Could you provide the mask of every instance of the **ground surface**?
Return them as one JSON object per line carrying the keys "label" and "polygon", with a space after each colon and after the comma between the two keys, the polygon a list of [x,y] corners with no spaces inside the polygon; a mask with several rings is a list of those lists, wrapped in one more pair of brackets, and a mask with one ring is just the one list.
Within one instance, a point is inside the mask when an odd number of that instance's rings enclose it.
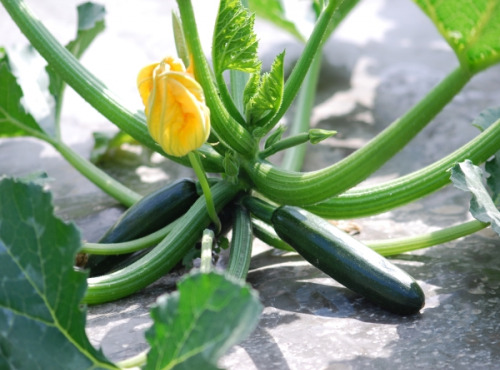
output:
{"label": "ground surface", "polygon": [[[378,369],[395,368],[494,369],[500,362],[500,315],[498,311],[500,300],[500,240],[486,230],[474,236],[426,250],[396,257],[393,262],[413,275],[423,287],[428,301],[419,315],[400,317],[385,312],[344,288],[293,254],[282,256],[275,254],[258,241],[248,280],[258,291],[265,307],[259,326],[249,339],[229,352],[219,365],[231,369]],[[304,169],[312,170],[334,162],[356,149],[405,111],[457,65],[454,56],[430,23],[410,0],[364,0],[326,46],[319,90],[312,122],[317,127],[338,130],[338,137],[310,149]],[[85,65],[133,106],[141,107],[135,88],[135,75],[142,66],[174,51],[169,29],[171,1],[111,1],[103,1],[108,10],[108,28],[82,60]],[[115,202],[75,172],[47,145],[31,139],[0,140],[0,174],[18,176],[43,168],[54,180],[50,186],[55,195],[58,213],[67,220],[75,220],[86,240],[97,240],[122,211]],[[448,154],[477,134],[470,123],[483,109],[500,104],[500,69],[496,67],[475,77],[451,103],[409,146],[369,179],[370,183],[380,182],[414,171]],[[169,275],[138,294],[117,302],[89,308],[88,333],[95,346],[101,346],[110,359],[121,360],[146,348],[143,333],[150,325],[148,310],[157,296],[175,286],[175,275]],[[388,213],[355,221],[362,227],[361,239],[378,239],[419,234],[468,220],[468,196],[452,188],[447,188],[429,197]],[[150,162],[131,154],[127,158],[106,163],[107,170],[138,191],[145,193],[161,184],[183,176],[191,176],[191,172],[155,156]],[[74,93],[69,90],[63,114],[63,136],[77,151],[88,156],[92,130],[113,130],[112,126]],[[62,3],[52,0],[41,3],[27,1],[53,32],[65,43],[74,33],[76,1]],[[261,22],[257,23],[262,56],[267,66],[277,53],[287,48],[287,65],[291,67],[301,48],[293,39]],[[0,44],[17,45],[24,41],[6,15],[0,8]],[[202,29],[208,30],[216,8],[215,1],[196,1]],[[202,33],[208,42],[210,31]]]}

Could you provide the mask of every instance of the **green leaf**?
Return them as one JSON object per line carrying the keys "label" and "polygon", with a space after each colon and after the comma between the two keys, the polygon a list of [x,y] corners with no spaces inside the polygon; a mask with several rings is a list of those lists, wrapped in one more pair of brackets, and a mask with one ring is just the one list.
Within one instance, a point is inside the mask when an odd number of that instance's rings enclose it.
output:
{"label": "green leaf", "polygon": [[500,107],[497,107],[493,108],[489,108],[482,111],[479,116],[474,119],[472,123],[473,126],[477,127],[480,131],[484,131],[485,130],[494,123],[500,119]]}
{"label": "green leaf", "polygon": [[414,0],[430,18],[456,53],[461,64],[473,72],[484,69],[500,61],[500,2],[496,0]]}
{"label": "green leaf", "polygon": [[103,160],[107,156],[114,156],[119,149],[124,144],[138,145],[139,143],[128,134],[122,131],[118,131],[117,133],[97,132],[93,132],[94,141],[94,145],[91,151],[90,156],[90,161],[95,164],[97,164]]}
{"label": "green leaf", "polygon": [[[487,179],[487,184],[492,194],[492,198],[497,208],[500,207],[500,152],[497,152],[494,157],[486,162],[485,169],[490,175]],[[489,108],[481,112],[479,116],[471,123],[481,131],[483,131],[500,119],[500,107],[493,108]]]}
{"label": "green leaf", "polygon": [[154,323],[153,327],[145,334],[151,346],[148,356],[148,362],[145,369],[217,369],[217,361],[230,347],[247,337],[255,327],[258,321],[262,307],[256,294],[250,287],[216,272],[205,273],[195,272],[187,276],[179,283],[177,292],[159,297],[151,313]]}
{"label": "green leaf", "polygon": [[[16,77],[11,68],[11,60],[4,50],[0,62],[0,137],[29,136],[45,136],[45,131],[37,122],[27,108],[28,103],[39,98],[41,103],[43,102],[43,94],[41,99],[39,95],[40,90],[36,84],[33,86],[32,82],[28,76],[24,80],[27,85],[31,85],[32,89],[30,89],[31,97],[25,97]],[[43,116],[43,106],[40,110]],[[15,58],[21,61],[23,58]]]}
{"label": "green leaf", "polygon": [[[284,59],[285,51],[276,57],[271,67],[270,72],[264,74],[256,87],[256,82],[253,78],[249,80],[250,86],[246,98],[246,114],[249,121],[250,122],[261,126],[274,116],[279,109],[282,101],[284,88]],[[254,95],[248,98],[248,94],[254,90]]]}
{"label": "green leaf", "polygon": [[485,170],[489,173],[489,177],[487,179],[487,185],[490,190],[492,195],[492,199],[496,207],[500,209],[500,152],[497,152],[493,158],[486,162],[485,166]]}
{"label": "green leaf", "polygon": [[106,12],[104,6],[91,2],[87,2],[77,6],[78,18],[78,28],[76,38],[67,45],[66,48],[79,59],[98,35],[105,29],[105,16]]}
{"label": "green leaf", "polygon": [[289,33],[304,43],[307,37],[302,34],[292,18],[286,10],[285,5],[281,0],[249,0],[249,4],[250,10],[254,11],[258,16],[271,22]]}
{"label": "green leaf", "polygon": [[[105,23],[104,19],[105,15],[105,8],[101,5],[90,2],[86,2],[77,7],[78,17],[78,24],[77,33],[75,39],[68,43],[66,47],[78,60],[98,35],[105,29]],[[56,109],[58,116],[62,103],[62,97],[64,90],[65,83],[56,71],[50,66],[45,67],[50,78],[50,83],[49,90],[56,100]]]}
{"label": "green leaf", "polygon": [[116,368],[105,359],[101,352],[92,347],[85,333],[85,311],[79,306],[86,288],[86,273],[73,270],[73,265],[76,254],[80,247],[81,236],[74,225],[67,224],[54,216],[51,195],[35,184],[28,184],[11,179],[0,180],[0,356],[0,368],[19,369],[52,369],[56,370],[102,368]]}
{"label": "green leaf", "polygon": [[480,221],[490,223],[493,230],[495,230],[500,236],[500,213],[489,194],[483,183],[483,174],[481,169],[470,161],[468,160],[457,164],[451,170],[451,181],[453,182],[454,186],[464,191],[470,192],[472,196],[470,203],[470,211],[473,217]]}
{"label": "green leaf", "polygon": [[249,13],[247,9],[242,6],[240,0],[221,0],[214,31],[213,43],[212,47],[214,70],[216,74],[221,74],[225,69],[237,70],[247,72],[255,72],[260,70],[261,63],[257,56],[258,42],[255,34],[253,30],[255,16]]}

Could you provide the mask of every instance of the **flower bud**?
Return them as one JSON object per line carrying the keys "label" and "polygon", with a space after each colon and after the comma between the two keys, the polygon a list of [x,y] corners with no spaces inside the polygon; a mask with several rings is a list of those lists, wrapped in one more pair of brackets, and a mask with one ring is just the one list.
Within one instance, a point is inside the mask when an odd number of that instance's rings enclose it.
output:
{"label": "flower bud", "polygon": [[145,114],[150,135],[163,149],[169,155],[180,157],[202,146],[208,138],[210,131],[210,111],[206,105],[202,88],[190,71],[186,69],[182,61],[176,58],[168,57],[161,62],[144,67],[139,73],[137,80],[138,89],[145,107]]}

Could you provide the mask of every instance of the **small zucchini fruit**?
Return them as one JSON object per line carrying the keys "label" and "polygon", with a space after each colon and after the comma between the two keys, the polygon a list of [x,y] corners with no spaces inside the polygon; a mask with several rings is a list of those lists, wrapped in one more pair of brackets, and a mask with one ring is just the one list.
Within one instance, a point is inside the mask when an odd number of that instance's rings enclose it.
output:
{"label": "small zucchini fruit", "polygon": [[411,276],[365,245],[337,228],[322,218],[300,208],[291,206],[281,206],[272,213],[272,224],[278,236],[291,245],[303,258],[340,283],[386,309],[392,312],[403,315],[416,313],[424,306],[425,296],[420,286]]}
{"label": "small zucchini fruit", "polygon": [[[162,228],[184,214],[198,198],[196,186],[195,182],[189,179],[180,179],[145,196],[127,210],[105,234],[99,241],[99,243],[115,243],[133,240],[150,234]],[[90,276],[97,276],[105,274],[122,265],[124,260],[128,259],[132,255],[128,254],[104,256],[98,255],[90,255],[86,264],[86,268],[90,269]],[[135,252],[140,255],[144,253],[143,251]]]}

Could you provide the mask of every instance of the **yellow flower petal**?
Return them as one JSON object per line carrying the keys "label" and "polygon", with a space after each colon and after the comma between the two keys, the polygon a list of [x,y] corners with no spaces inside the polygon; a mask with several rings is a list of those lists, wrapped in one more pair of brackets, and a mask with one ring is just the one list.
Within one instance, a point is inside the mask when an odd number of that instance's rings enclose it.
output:
{"label": "yellow flower petal", "polygon": [[139,74],[137,82],[139,91],[144,104],[148,127],[150,133],[154,140],[160,144],[167,154],[175,156],[183,156],[201,146],[207,139],[210,132],[210,112],[206,105],[202,88],[189,72],[187,72],[181,60],[169,57],[158,64],[153,64],[142,69]]}
{"label": "yellow flower petal", "polygon": [[153,82],[152,78],[153,70],[157,67],[159,63],[155,63],[147,66],[142,69],[139,73],[137,80],[137,84],[139,91],[141,97],[144,105],[147,106],[147,102],[151,91],[152,90]]}

